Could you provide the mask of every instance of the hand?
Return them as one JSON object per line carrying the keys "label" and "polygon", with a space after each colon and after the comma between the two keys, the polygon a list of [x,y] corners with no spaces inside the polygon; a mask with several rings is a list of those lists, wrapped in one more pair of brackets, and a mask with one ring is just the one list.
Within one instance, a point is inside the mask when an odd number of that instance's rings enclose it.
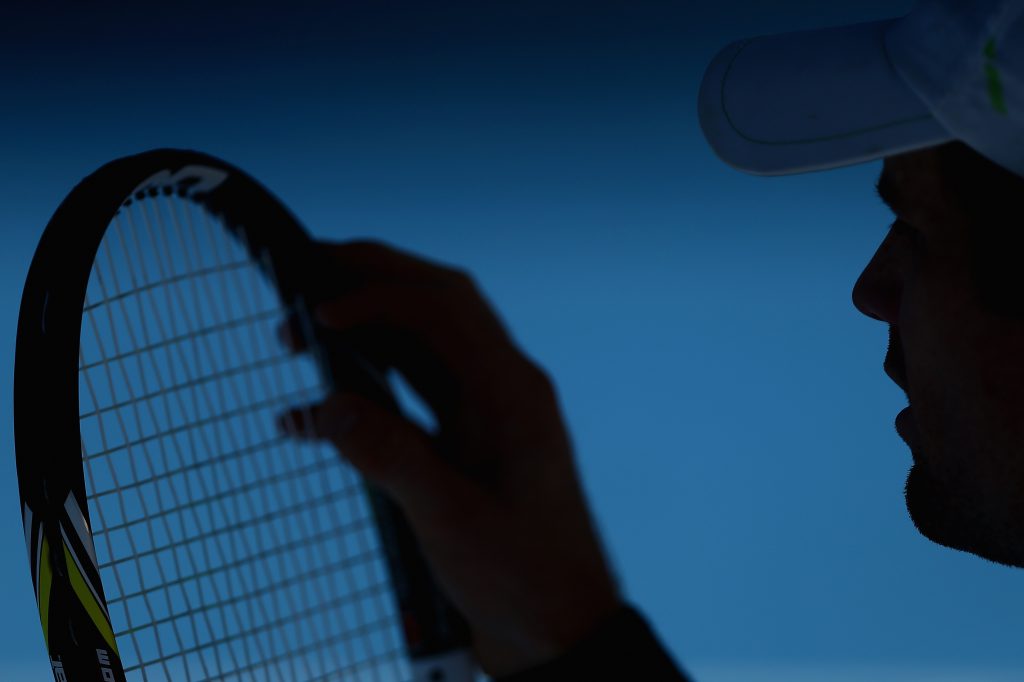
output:
{"label": "hand", "polygon": [[356,276],[360,286],[315,308],[316,318],[378,364],[396,368],[431,408],[439,428],[434,434],[356,394],[334,394],[310,411],[312,423],[306,423],[300,410],[284,421],[297,437],[307,432],[331,441],[352,464],[394,498],[408,518],[441,587],[470,624],[477,659],[487,674],[504,676],[554,658],[582,638],[622,603],[592,524],[574,466],[571,443],[562,418],[555,389],[547,374],[518,349],[500,321],[467,273],[434,264],[376,242],[362,241],[320,245],[340,272]]}

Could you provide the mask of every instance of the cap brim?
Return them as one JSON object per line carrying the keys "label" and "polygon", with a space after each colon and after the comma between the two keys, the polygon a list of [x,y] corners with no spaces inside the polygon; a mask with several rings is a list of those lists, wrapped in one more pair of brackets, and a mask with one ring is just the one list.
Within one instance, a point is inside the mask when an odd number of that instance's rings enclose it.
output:
{"label": "cap brim", "polygon": [[953,139],[891,65],[886,51],[885,32],[897,19],[818,30],[794,32],[750,39],[729,45],[718,54],[707,69],[700,90],[698,108],[701,128],[719,158],[739,170],[761,175],[778,175],[834,168],[936,145]]}

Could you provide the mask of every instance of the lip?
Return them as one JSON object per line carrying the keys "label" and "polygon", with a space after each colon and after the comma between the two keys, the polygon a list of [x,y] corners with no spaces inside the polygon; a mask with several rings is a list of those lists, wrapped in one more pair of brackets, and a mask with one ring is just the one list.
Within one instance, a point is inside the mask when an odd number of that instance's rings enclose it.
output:
{"label": "lip", "polygon": [[913,449],[918,448],[919,438],[916,424],[914,420],[911,407],[907,407],[898,413],[895,419],[895,427],[897,432],[901,439],[909,445]]}

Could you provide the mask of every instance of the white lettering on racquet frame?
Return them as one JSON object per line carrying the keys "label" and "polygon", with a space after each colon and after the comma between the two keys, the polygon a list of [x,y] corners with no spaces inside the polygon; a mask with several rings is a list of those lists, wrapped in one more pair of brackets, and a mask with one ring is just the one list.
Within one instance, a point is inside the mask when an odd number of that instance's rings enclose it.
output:
{"label": "white lettering on racquet frame", "polygon": [[[107,651],[103,649],[97,649],[96,651],[98,663],[102,666],[109,666],[110,664],[109,655]],[[115,682],[114,674],[112,669],[108,667],[101,667],[102,678],[104,682]]]}
{"label": "white lettering on racquet frame", "polygon": [[162,170],[151,176],[137,186],[132,192],[133,197],[137,192],[146,192],[152,188],[186,186],[189,194],[197,194],[211,191],[220,185],[228,176],[227,172],[220,169],[197,165],[190,165],[181,168],[172,174],[170,170]]}

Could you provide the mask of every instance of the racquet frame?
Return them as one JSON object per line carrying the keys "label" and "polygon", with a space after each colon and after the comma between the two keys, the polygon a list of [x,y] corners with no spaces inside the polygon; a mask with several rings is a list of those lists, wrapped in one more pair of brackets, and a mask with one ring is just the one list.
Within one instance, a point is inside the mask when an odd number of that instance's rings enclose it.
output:
{"label": "racquet frame", "polygon": [[[16,457],[23,521],[33,584],[52,669],[57,682],[121,682],[125,679],[109,617],[91,535],[79,430],[79,347],[85,295],[94,258],[108,226],[121,207],[148,195],[171,194],[199,203],[246,245],[252,257],[266,269],[286,305],[300,308],[355,284],[323,263],[306,231],[277,199],[245,173],[214,157],[192,151],[163,149],[111,161],[79,183],[59,206],[42,235],[27,276],[19,314],[14,381],[14,418]],[[369,485],[367,490],[399,608],[415,680],[461,682],[472,679],[466,625],[437,589],[406,522],[395,504]],[[395,411],[401,411],[380,369],[339,343],[315,344],[329,386],[360,392]]]}

